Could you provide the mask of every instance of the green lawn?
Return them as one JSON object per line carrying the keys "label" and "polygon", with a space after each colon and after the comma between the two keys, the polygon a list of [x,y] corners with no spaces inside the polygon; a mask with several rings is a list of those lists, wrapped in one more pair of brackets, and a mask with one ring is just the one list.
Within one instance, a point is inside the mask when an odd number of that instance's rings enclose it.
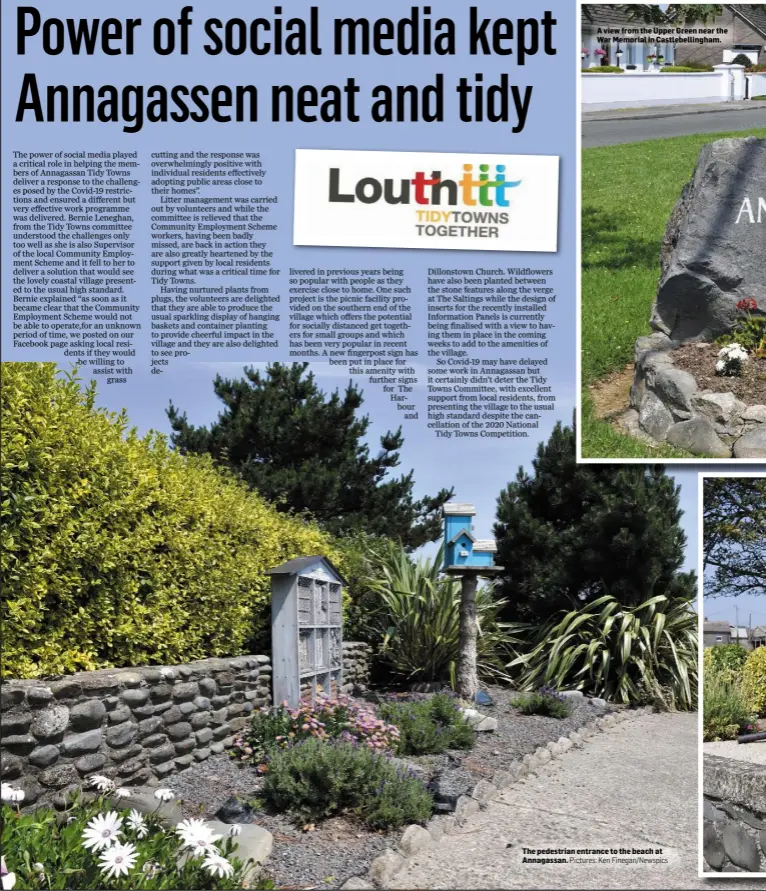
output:
{"label": "green lawn", "polygon": [[[753,135],[766,137],[766,128],[746,131],[697,135],[582,150],[582,381],[585,392],[592,382],[632,362],[635,338],[650,333],[649,317],[659,278],[659,251],[667,220],[682,187],[692,175],[701,146],[715,139]],[[652,450],[632,438],[619,435],[606,423],[595,418],[589,401],[584,391],[582,419],[582,457],[691,457],[675,450]]]}

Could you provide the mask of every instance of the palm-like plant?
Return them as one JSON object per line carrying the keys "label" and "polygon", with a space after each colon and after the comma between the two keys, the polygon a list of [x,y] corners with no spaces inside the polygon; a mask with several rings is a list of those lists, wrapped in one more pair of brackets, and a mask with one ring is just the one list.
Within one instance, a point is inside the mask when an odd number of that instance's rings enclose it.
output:
{"label": "palm-like plant", "polygon": [[530,634],[534,642],[530,651],[516,658],[507,666],[519,670],[518,684],[521,690],[531,690],[543,685],[579,689],[612,701],[633,703],[650,700],[669,708],[689,709],[695,707],[698,651],[697,616],[687,599],[656,595],[635,607],[625,607],[611,595],[605,595],[580,608],[558,614],[539,629],[515,624],[511,630],[521,634]]}
{"label": "palm-like plant", "polygon": [[[443,559],[443,546],[439,550],[435,558],[413,561],[400,546],[390,543],[378,564],[374,578],[368,580],[368,587],[377,597],[366,617],[365,638],[371,642],[378,641],[378,654],[394,675],[404,680],[431,681],[453,678],[459,658],[459,629],[460,583],[453,578],[440,576],[440,569]],[[497,615],[505,601],[494,599],[491,587],[480,587],[476,595],[478,672],[484,678],[502,679],[507,677],[503,663],[511,653],[510,645],[513,641],[506,633],[507,624],[497,621]]]}

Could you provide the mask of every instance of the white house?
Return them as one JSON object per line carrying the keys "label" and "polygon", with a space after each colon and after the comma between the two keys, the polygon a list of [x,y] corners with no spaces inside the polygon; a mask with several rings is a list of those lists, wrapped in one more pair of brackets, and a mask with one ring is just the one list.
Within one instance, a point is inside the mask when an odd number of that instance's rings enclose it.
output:
{"label": "white house", "polygon": [[607,64],[621,67],[627,72],[639,72],[658,71],[662,66],[675,64],[676,52],[676,43],[632,42],[641,40],[641,29],[647,27],[641,20],[631,20],[627,13],[614,6],[602,5],[590,5],[592,20],[583,11],[582,16],[582,69],[594,68]]}

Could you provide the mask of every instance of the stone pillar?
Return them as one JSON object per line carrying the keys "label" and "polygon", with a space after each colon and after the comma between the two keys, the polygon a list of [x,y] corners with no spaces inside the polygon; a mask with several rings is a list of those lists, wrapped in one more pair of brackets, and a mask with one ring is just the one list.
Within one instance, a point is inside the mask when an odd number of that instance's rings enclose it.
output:
{"label": "stone pillar", "polygon": [[459,642],[460,646],[457,676],[457,692],[460,697],[471,701],[478,690],[477,661],[477,649],[476,642],[477,634],[475,597],[478,583],[478,574],[471,572],[464,572],[461,577],[460,627]]}
{"label": "stone pillar", "polygon": [[738,101],[744,99],[745,95],[745,69],[743,65],[727,64],[720,64],[712,67],[721,75],[721,96],[724,101]]}

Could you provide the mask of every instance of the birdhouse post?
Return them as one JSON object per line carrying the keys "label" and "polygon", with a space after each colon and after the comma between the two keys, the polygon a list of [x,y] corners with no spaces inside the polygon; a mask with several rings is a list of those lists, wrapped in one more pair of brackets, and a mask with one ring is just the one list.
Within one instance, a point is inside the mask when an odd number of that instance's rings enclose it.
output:
{"label": "birdhouse post", "polygon": [[472,519],[476,512],[472,503],[448,503],[443,506],[444,530],[444,562],[442,572],[461,577],[460,634],[460,649],[457,676],[457,694],[465,699],[472,700],[478,691],[477,648],[476,594],[479,577],[491,577],[504,568],[494,564],[494,555],[497,549],[495,541],[491,539],[477,539],[473,533]]}
{"label": "birdhouse post", "polygon": [[319,691],[334,695],[340,694],[342,683],[342,590],[346,582],[330,561],[320,555],[292,559],[270,570],[272,594],[272,661],[273,701],[276,706],[285,700],[291,708],[297,707],[303,697],[314,700]]}

